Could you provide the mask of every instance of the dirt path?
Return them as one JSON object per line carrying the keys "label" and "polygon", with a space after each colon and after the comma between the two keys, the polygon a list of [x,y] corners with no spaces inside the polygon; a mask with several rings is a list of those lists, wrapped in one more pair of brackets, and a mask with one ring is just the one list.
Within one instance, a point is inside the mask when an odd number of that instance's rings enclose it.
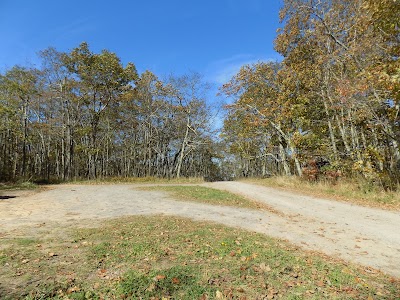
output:
{"label": "dirt path", "polygon": [[43,231],[50,232],[56,225],[93,226],[108,218],[130,215],[149,214],[161,214],[187,217],[197,220],[207,220],[250,230],[285,239],[306,249],[319,251],[367,266],[378,269],[400,278],[400,213],[368,208],[332,201],[296,195],[264,187],[238,182],[217,182],[204,185],[237,193],[264,203],[271,207],[271,211],[259,211],[176,201],[163,193],[135,189],[136,185],[66,185],[54,186],[40,193],[10,192],[0,194],[0,248],[1,239],[17,235],[36,234]]}

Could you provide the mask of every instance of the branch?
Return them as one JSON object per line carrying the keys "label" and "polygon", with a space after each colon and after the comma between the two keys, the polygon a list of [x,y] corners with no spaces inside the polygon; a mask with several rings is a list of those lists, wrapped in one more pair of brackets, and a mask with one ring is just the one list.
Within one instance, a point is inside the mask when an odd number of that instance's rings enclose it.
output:
{"label": "branch", "polygon": [[268,118],[267,118],[265,114],[261,113],[257,108],[252,106],[248,104],[246,106],[252,109],[261,116],[268,121],[271,125],[278,133],[286,142],[290,140],[289,139],[285,133],[282,130],[279,125],[274,122]]}

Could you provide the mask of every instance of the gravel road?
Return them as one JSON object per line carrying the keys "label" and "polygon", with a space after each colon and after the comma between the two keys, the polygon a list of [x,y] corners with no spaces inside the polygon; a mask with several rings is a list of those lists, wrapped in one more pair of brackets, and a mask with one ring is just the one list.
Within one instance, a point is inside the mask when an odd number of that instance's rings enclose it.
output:
{"label": "gravel road", "polygon": [[100,224],[104,219],[130,215],[141,215],[160,214],[186,217],[196,220],[206,220],[266,234],[275,237],[285,239],[308,250],[319,251],[349,261],[380,270],[396,277],[400,277],[400,213],[363,207],[345,203],[303,196],[270,188],[239,182],[215,182],[202,185],[236,193],[266,204],[272,210],[253,210],[176,201],[163,192],[145,191],[138,189],[138,185],[64,185],[52,186],[40,192],[0,192],[0,239],[18,235],[34,234],[44,230],[50,230],[55,226],[94,226]]}

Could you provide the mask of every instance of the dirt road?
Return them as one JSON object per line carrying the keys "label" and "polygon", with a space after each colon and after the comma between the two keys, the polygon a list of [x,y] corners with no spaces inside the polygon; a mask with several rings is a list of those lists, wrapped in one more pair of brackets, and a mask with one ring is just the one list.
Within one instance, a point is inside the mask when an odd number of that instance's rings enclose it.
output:
{"label": "dirt road", "polygon": [[128,215],[151,214],[160,214],[180,216],[198,220],[207,220],[262,233],[272,236],[285,239],[306,249],[318,251],[366,266],[375,268],[400,278],[400,213],[362,207],[344,203],[302,196],[254,185],[237,182],[218,182],[203,184],[210,187],[231,191],[264,203],[271,207],[271,211],[243,209],[176,201],[164,193],[137,189],[137,185],[65,185],[53,186],[39,193],[25,192],[1,192],[0,197],[0,248],[2,238],[18,235],[36,234],[44,230],[49,231],[52,227],[60,225],[80,226],[85,225],[94,226],[104,219]]}

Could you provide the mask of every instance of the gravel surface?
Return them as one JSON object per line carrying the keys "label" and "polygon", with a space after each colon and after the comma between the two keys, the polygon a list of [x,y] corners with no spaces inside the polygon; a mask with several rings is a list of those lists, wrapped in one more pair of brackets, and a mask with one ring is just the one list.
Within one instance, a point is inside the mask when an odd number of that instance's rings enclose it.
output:
{"label": "gravel surface", "polygon": [[94,185],[62,185],[52,186],[40,192],[0,191],[0,248],[2,239],[17,236],[35,235],[39,233],[48,232],[55,226],[98,226],[104,219],[132,215],[160,214],[186,217],[196,220],[206,220],[262,233],[275,237],[285,239],[306,249],[317,251],[359,264],[379,270],[400,278],[400,213],[369,208],[333,201],[303,196],[270,188],[239,182],[218,182],[202,184],[206,186],[229,191],[266,204],[271,210],[253,210],[176,201],[165,193],[137,189],[138,185],[116,184]]}

